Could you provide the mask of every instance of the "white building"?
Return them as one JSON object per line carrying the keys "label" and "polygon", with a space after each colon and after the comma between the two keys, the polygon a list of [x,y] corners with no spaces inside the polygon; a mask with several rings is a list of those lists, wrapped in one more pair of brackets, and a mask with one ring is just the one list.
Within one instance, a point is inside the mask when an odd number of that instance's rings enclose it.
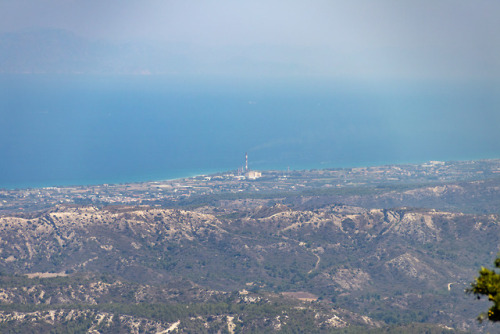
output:
{"label": "white building", "polygon": [[248,179],[254,180],[261,177],[262,175],[262,173],[257,171],[248,171],[245,173],[245,177]]}

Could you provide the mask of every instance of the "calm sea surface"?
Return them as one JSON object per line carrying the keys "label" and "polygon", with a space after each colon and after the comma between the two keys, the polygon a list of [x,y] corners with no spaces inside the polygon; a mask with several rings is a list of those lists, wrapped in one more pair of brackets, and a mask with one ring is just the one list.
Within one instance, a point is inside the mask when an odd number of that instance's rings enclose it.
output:
{"label": "calm sea surface", "polygon": [[112,183],[168,179],[236,169],[244,164],[244,153],[248,152],[251,169],[308,169],[418,162],[433,160],[464,160],[500,157],[500,97],[498,85],[484,84],[453,85],[437,84],[348,84],[314,81],[297,83],[281,82],[247,82],[243,84],[229,80],[208,81],[149,76],[94,76],[2,75],[0,79],[0,188],[15,188],[59,185]]}

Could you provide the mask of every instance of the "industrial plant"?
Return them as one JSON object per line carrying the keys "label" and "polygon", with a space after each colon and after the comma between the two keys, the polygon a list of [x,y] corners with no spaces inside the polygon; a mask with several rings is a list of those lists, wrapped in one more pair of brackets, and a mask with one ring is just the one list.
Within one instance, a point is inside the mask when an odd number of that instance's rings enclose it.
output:
{"label": "industrial plant", "polygon": [[262,175],[262,173],[258,171],[254,171],[249,169],[248,164],[248,155],[249,154],[245,153],[245,166],[238,169],[238,175],[241,175],[245,177],[246,179],[253,180],[260,178]]}

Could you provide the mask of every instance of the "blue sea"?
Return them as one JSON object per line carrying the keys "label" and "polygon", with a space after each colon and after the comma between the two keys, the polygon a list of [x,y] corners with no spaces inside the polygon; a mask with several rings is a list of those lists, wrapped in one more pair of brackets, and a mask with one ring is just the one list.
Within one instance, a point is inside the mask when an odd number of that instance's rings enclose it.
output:
{"label": "blue sea", "polygon": [[244,155],[248,152],[250,168],[257,170],[313,169],[423,162],[430,160],[464,160],[500,158],[500,85],[492,83],[394,82],[362,82],[316,79],[239,80],[232,78],[186,78],[166,76],[48,75],[0,75],[0,188],[13,188],[131,182],[170,179],[237,169],[244,164]]}

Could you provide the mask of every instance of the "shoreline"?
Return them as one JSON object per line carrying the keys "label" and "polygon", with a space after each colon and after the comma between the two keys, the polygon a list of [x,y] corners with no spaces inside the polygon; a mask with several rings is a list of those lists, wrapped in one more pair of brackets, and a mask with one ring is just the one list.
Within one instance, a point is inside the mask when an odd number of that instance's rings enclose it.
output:
{"label": "shoreline", "polygon": [[[81,183],[63,182],[56,185],[52,184],[43,184],[28,186],[10,186],[6,187],[0,186],[0,190],[5,191],[13,191],[34,190],[38,189],[42,190],[55,189],[80,188],[103,187],[108,187],[130,185],[162,183],[173,182],[188,179],[192,179],[203,176],[212,176],[220,174],[227,174],[237,171],[236,170],[226,170],[222,171],[208,170],[196,172],[187,172],[182,176],[175,176],[163,178],[157,178],[153,177],[142,180],[128,180],[103,182],[103,180],[87,183]],[[310,171],[343,170],[358,168],[372,168],[392,166],[424,166],[430,163],[469,163],[491,161],[495,161],[500,160],[500,158],[490,158],[486,159],[438,161],[433,160],[415,163],[391,163],[375,165],[366,164],[346,167],[328,167],[324,166],[320,168],[316,166],[309,168],[290,168],[290,172]],[[279,172],[287,170],[285,169],[275,169],[254,169],[263,172]]]}
{"label": "shoreline", "polygon": [[86,187],[113,186],[131,184],[137,184],[159,182],[166,182],[185,179],[206,175],[210,175],[220,173],[224,173],[219,171],[202,171],[183,174],[187,176],[174,176],[162,178],[145,178],[142,180],[135,179],[125,180],[110,180],[106,182],[103,180],[90,181],[89,183],[81,183],[69,181],[65,182],[43,183],[39,183],[31,185],[6,186],[0,186],[0,190],[22,190],[45,189],[63,188]]}

